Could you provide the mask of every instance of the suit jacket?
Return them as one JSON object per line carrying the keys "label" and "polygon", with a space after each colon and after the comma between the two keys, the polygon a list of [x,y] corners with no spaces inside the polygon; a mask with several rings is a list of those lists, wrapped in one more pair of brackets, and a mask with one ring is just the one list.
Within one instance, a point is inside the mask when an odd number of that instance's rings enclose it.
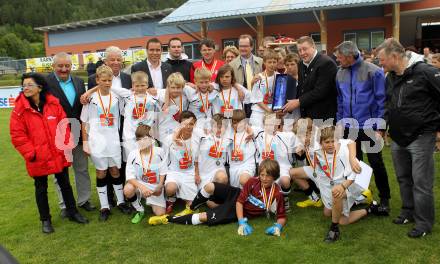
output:
{"label": "suit jacket", "polygon": [[308,67],[305,66],[302,61],[298,65],[299,69],[298,76],[298,96],[300,104],[301,117],[309,117],[313,119],[323,119],[336,118],[337,102],[336,77],[337,69],[335,62],[325,55],[318,53]]}
{"label": "suit jacket", "polygon": [[[130,75],[121,71],[120,73],[121,83],[123,88],[130,89],[132,88],[132,84],[131,77]],[[96,83],[96,74],[95,74],[88,76],[88,83],[87,85],[88,89],[94,88],[97,84]]]}
{"label": "suit jacket", "polygon": [[[146,60],[139,62],[132,66],[131,71],[131,73],[138,71],[142,71],[148,74],[148,88],[152,88],[154,87],[153,80],[152,80],[148,65],[147,60]],[[161,64],[161,68],[163,84],[163,88],[167,88],[167,80],[169,76],[172,72],[172,68],[170,64],[162,62]]]}
{"label": "suit jacket", "polygon": [[[236,81],[236,82],[242,85],[245,83],[245,77],[244,68],[242,64],[241,63],[241,56],[239,56],[232,61],[228,64],[233,68]],[[250,66],[252,66],[254,70],[253,75],[255,75],[261,72],[262,72],[263,64],[263,59],[254,55],[253,56],[253,65]]]}
{"label": "suit jacket", "polygon": [[85,91],[85,87],[84,82],[81,78],[77,77],[71,75],[72,80],[76,93],[76,95],[73,106],[71,106],[57,79],[53,72],[46,76],[46,80],[48,84],[48,91],[57,98],[58,98],[60,103],[64,110],[68,118],[76,118],[79,122],[82,109],[82,105],[80,102],[80,97]]}

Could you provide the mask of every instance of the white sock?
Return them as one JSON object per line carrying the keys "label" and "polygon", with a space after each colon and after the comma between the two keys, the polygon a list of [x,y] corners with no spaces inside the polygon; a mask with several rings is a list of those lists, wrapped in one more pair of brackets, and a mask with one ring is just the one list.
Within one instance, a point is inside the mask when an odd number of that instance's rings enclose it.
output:
{"label": "white sock", "polygon": [[139,195],[136,195],[137,197],[136,201],[135,201],[131,203],[134,208],[135,208],[137,212],[144,212],[144,208],[141,203],[141,199]]}
{"label": "white sock", "polygon": [[119,205],[125,202],[124,199],[123,188],[122,184],[116,185],[113,184],[113,188],[117,198],[117,205]]}
{"label": "white sock", "polygon": [[167,197],[167,201],[172,202],[172,203],[176,202],[177,199],[176,196],[169,196],[171,197]]}
{"label": "white sock", "polygon": [[200,191],[201,195],[206,198],[209,198],[210,196],[210,194],[206,192],[204,188],[203,187]]}
{"label": "white sock", "polygon": [[313,191],[311,195],[309,195],[309,198],[315,202],[316,202],[320,199],[318,195]]}
{"label": "white sock", "polygon": [[198,225],[202,223],[199,218],[199,214],[200,215],[198,212],[197,214],[193,214],[192,217],[192,224],[194,225]]}
{"label": "white sock", "polygon": [[97,187],[98,195],[101,207],[101,209],[110,209],[108,201],[107,190],[107,185],[101,187]]}

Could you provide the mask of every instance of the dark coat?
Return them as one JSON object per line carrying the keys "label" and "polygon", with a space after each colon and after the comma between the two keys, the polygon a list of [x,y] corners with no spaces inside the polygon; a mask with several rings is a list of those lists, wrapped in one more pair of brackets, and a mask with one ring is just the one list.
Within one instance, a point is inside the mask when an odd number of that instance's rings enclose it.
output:
{"label": "dark coat", "polygon": [[[121,71],[120,73],[121,83],[123,88],[130,89],[132,88],[132,84],[131,77],[130,75],[125,73]],[[94,88],[97,85],[96,80],[96,74],[95,74],[88,76],[88,81],[87,88],[90,89]]]}
{"label": "dark coat", "polygon": [[71,106],[58,81],[54,73],[50,73],[46,78],[48,85],[48,91],[54,96],[59,99],[59,101],[65,112],[68,118],[76,118],[79,122],[82,109],[82,105],[80,102],[80,97],[85,91],[85,87],[84,82],[80,77],[71,76],[74,87],[75,87],[76,95],[73,106]]}
{"label": "dark coat", "polygon": [[[153,88],[154,84],[152,79],[150,75],[148,64],[146,60],[139,62],[132,66],[131,70],[131,74],[137,71],[142,71],[148,74],[148,88]],[[169,76],[172,72],[173,71],[171,65],[167,63],[161,63],[161,68],[163,84],[163,88],[167,88],[167,80]]]}
{"label": "dark coat", "polygon": [[307,68],[302,62],[299,63],[298,90],[298,96],[300,104],[301,117],[309,117],[313,119],[323,119],[336,118],[337,102],[336,78],[337,68],[335,63],[332,59],[325,55],[318,53]]}
{"label": "dark coat", "polygon": [[440,131],[440,71],[434,67],[423,62],[417,62],[405,70],[402,76],[398,76],[393,72],[388,74],[386,80],[386,104],[385,119],[388,121],[390,137],[399,145],[405,147],[415,140],[421,133]]}
{"label": "dark coat", "polygon": [[172,68],[172,73],[179,72],[180,72],[186,81],[189,82],[190,80],[190,73],[192,65],[192,64],[190,61],[186,60],[175,60],[167,59],[166,63],[170,64]]}

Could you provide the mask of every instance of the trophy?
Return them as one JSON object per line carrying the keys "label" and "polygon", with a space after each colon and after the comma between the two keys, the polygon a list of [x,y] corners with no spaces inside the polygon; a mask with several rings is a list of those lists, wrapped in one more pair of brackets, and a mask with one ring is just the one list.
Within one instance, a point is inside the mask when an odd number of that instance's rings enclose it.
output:
{"label": "trophy", "polygon": [[272,110],[274,111],[278,111],[282,109],[283,108],[287,101],[287,83],[288,75],[286,74],[278,74],[276,75],[275,86],[273,92],[273,99]]}

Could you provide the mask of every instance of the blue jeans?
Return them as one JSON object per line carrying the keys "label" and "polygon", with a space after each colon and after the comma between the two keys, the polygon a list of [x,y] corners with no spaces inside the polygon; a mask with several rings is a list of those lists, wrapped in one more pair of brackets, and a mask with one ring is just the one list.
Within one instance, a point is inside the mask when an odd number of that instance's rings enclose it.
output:
{"label": "blue jeans", "polygon": [[393,142],[391,148],[393,162],[398,183],[399,183],[402,206],[400,215],[406,218],[415,219],[415,227],[417,230],[430,232],[434,223],[434,197],[433,193],[434,173],[434,159],[433,155],[434,151],[436,134],[434,132],[421,134],[417,139],[407,146],[403,147]]}

